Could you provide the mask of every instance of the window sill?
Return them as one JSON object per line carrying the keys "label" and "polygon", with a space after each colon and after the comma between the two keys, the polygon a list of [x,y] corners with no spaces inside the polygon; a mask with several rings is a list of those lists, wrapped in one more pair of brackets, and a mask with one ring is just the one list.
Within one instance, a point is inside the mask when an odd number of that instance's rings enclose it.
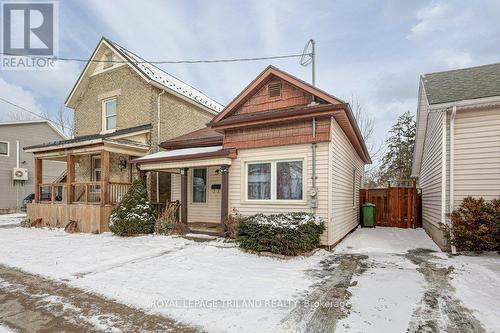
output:
{"label": "window sill", "polygon": [[248,205],[278,205],[297,206],[303,206],[308,204],[307,201],[303,200],[245,200],[241,201],[241,204]]}
{"label": "window sill", "polygon": [[111,130],[102,131],[98,134],[103,135],[108,134],[116,132],[116,129],[113,129]]}

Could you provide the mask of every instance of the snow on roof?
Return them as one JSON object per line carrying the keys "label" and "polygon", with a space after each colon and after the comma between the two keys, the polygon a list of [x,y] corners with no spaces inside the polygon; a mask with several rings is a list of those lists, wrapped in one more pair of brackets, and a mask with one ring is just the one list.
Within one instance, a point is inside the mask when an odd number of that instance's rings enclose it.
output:
{"label": "snow on roof", "polygon": [[216,113],[219,113],[224,107],[224,106],[210,98],[198,90],[160,69],[152,64],[147,62],[143,59],[130,51],[113,42],[106,40],[119,50],[122,54],[151,80],[188,98],[199,104],[200,104],[212,110]]}
{"label": "snow on roof", "polygon": [[136,159],[136,161],[146,160],[160,158],[179,156],[184,156],[196,154],[216,152],[222,150],[223,146],[210,146],[212,147],[207,147],[189,148],[164,151],[159,152],[144,156]]}

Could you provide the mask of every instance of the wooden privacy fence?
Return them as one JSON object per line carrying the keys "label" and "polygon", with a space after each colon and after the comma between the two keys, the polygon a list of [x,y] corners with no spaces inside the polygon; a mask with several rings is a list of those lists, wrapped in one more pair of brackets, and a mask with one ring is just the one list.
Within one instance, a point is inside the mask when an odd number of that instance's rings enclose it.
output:
{"label": "wooden privacy fence", "polygon": [[365,203],[371,203],[375,204],[375,226],[381,226],[407,228],[412,228],[421,227],[421,196],[418,190],[414,187],[390,187],[386,188],[366,189],[360,189],[360,202],[362,206]]}

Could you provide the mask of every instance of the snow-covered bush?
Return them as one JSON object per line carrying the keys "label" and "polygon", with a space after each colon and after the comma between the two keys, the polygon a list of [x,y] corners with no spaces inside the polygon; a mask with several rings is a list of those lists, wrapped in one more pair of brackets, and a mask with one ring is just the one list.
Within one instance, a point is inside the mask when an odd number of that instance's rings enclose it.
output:
{"label": "snow-covered bush", "polygon": [[115,234],[124,236],[128,235],[153,233],[156,219],[156,212],[147,200],[147,190],[145,184],[142,180],[139,179],[134,182],[129,190],[117,207],[114,208],[110,216],[108,225],[110,230]]}
{"label": "snow-covered bush", "polygon": [[303,212],[297,213],[290,213],[270,215],[258,214],[242,219],[238,225],[236,239],[239,243],[239,247],[249,250],[260,252],[269,252],[286,255],[297,255],[311,250],[319,246],[320,242],[320,237],[325,229],[324,221],[319,217]]}
{"label": "snow-covered bush", "polygon": [[478,252],[485,251],[500,251],[500,199],[496,199],[491,201],[486,201],[482,198],[477,199],[472,197],[464,198],[460,206],[450,214],[451,223],[451,227],[447,225],[441,225],[446,237],[451,244],[456,246],[458,251],[474,251]]}

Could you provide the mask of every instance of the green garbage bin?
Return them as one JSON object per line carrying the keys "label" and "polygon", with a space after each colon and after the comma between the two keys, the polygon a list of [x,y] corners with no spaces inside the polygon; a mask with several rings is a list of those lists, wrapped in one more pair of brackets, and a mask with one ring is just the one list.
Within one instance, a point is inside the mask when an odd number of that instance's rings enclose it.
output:
{"label": "green garbage bin", "polygon": [[364,203],[362,207],[362,226],[365,227],[374,227],[374,225],[375,205],[371,203]]}

